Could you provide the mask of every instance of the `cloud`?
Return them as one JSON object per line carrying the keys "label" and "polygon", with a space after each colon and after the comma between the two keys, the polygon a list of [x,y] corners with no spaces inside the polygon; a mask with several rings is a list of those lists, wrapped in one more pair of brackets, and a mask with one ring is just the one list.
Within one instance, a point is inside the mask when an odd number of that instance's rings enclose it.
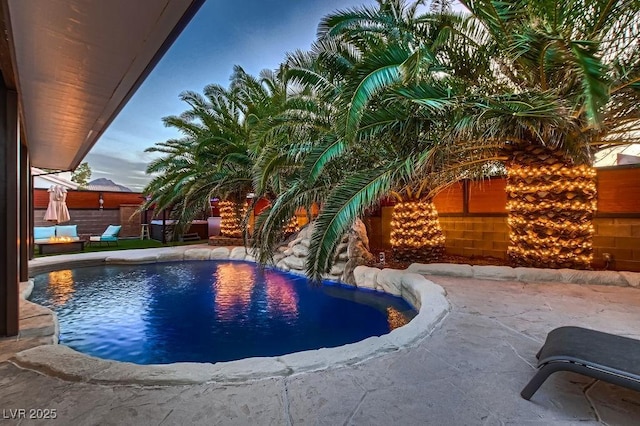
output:
{"label": "cloud", "polygon": [[91,180],[99,178],[108,178],[118,184],[126,186],[135,191],[141,191],[151,179],[152,177],[145,173],[148,163],[147,161],[134,161],[123,158],[121,156],[101,153],[90,153],[84,158],[89,164],[92,171]]}

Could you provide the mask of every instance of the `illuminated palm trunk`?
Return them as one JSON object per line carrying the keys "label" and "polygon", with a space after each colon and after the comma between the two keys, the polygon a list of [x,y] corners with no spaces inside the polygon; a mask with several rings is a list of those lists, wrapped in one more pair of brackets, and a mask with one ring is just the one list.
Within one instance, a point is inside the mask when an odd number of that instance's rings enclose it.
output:
{"label": "illuminated palm trunk", "polygon": [[395,259],[400,261],[423,262],[430,262],[438,260],[444,252],[445,237],[440,226],[437,211],[431,200],[410,200],[397,203],[394,208],[391,224],[391,243]]}
{"label": "illuminated palm trunk", "polygon": [[289,235],[297,234],[300,230],[299,224],[298,221],[297,216],[294,215],[290,220],[285,226],[283,232],[285,238],[291,236]]}
{"label": "illuminated palm trunk", "polygon": [[241,238],[243,233],[242,224],[242,220],[247,210],[246,204],[242,204],[231,201],[220,201],[219,206],[221,219],[220,224],[220,231],[222,236],[233,238]]}
{"label": "illuminated palm trunk", "polygon": [[589,268],[593,257],[592,241],[594,232],[593,219],[596,208],[596,193],[595,170],[587,165],[572,165],[560,152],[538,146],[531,146],[512,151],[512,161],[507,166],[507,205],[510,242],[508,249],[509,260],[516,266],[524,266],[554,268]]}

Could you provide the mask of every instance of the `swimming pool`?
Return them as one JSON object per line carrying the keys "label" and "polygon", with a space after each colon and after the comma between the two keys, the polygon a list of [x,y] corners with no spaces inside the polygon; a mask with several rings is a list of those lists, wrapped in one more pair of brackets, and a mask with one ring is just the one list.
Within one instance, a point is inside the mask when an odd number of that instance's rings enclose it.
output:
{"label": "swimming pool", "polygon": [[253,263],[233,261],[210,261],[206,262],[183,262],[128,266],[110,266],[62,270],[36,276],[31,300],[55,310],[60,323],[60,342],[81,352],[107,359],[147,364],[182,362],[219,362],[258,356],[276,356],[304,350],[339,346],[386,333],[410,320],[416,313],[403,299],[384,294],[333,285],[312,286],[305,278],[271,269],[262,270]]}

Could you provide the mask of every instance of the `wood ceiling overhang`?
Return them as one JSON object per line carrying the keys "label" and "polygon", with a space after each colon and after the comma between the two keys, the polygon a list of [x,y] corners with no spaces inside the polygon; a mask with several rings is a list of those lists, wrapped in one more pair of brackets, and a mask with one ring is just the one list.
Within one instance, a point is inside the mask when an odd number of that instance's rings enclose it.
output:
{"label": "wood ceiling overhang", "polygon": [[0,41],[0,64],[6,85],[18,91],[22,130],[28,146],[32,165],[36,167],[64,170],[75,169],[200,7],[205,0],[0,0],[2,4],[4,35]]}

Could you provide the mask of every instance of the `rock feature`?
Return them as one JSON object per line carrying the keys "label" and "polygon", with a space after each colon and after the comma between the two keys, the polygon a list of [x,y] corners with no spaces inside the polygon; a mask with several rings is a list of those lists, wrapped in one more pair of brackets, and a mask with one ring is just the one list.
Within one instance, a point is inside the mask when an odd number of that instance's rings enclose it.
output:
{"label": "rock feature", "polygon": [[[356,267],[372,261],[374,257],[369,250],[369,241],[364,223],[359,219],[357,219],[338,245],[334,254],[334,261],[330,273],[323,275],[326,279],[354,284],[355,280],[353,272]],[[275,252],[282,256],[274,255],[274,263],[277,268],[304,275],[306,270],[306,259],[308,255],[313,231],[313,223],[301,230],[295,238],[287,244],[279,247]]]}
{"label": "rock feature", "polygon": [[360,219],[356,219],[348,233],[347,250],[347,261],[342,276],[342,280],[346,283],[354,285],[355,283],[354,271],[357,266],[364,265],[374,260],[374,257],[369,250],[369,241],[364,223]]}

